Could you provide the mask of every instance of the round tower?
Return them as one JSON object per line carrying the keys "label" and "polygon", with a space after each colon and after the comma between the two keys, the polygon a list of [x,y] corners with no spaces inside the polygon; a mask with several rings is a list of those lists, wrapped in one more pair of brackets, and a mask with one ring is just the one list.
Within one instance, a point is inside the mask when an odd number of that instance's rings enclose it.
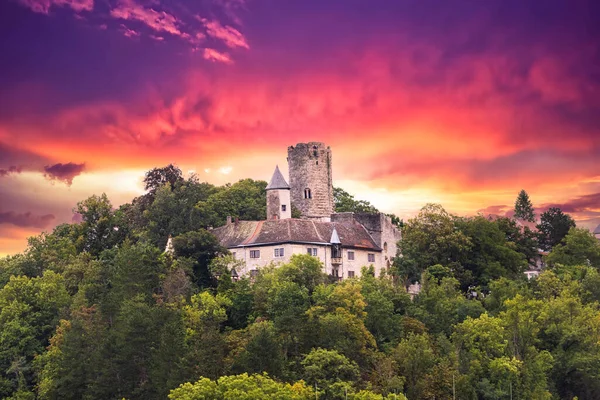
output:
{"label": "round tower", "polygon": [[266,189],[267,203],[267,219],[284,219],[291,218],[290,189],[277,165],[274,173]]}
{"label": "round tower", "polygon": [[331,149],[321,142],[310,142],[308,143],[300,143],[295,146],[288,147],[288,161],[292,203],[301,213],[303,218],[329,219],[334,211],[334,205],[331,164],[332,160]]}

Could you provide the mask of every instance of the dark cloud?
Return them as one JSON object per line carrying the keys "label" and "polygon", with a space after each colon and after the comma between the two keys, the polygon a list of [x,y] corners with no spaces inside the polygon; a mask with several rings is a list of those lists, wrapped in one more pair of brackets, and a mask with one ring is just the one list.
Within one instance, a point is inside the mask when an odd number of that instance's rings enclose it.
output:
{"label": "dark cloud", "polygon": [[595,213],[600,214],[600,193],[594,193],[574,198],[562,203],[544,204],[541,208],[545,210],[551,207],[556,207],[560,208],[563,212],[572,213]]}
{"label": "dark cloud", "polygon": [[10,224],[21,227],[26,227],[45,228],[55,220],[55,216],[52,214],[39,215],[35,215],[30,212],[20,213],[16,213],[12,211],[6,212],[0,212],[0,224]]}
{"label": "dark cloud", "polygon": [[44,167],[44,175],[47,179],[52,181],[57,180],[65,182],[69,186],[71,185],[74,178],[79,175],[84,171],[85,167],[85,163],[79,164],[70,162],[65,164],[59,163],[53,165],[49,165]]}
{"label": "dark cloud", "polygon": [[4,177],[9,175],[12,174],[17,174],[22,172],[22,168],[17,166],[10,166],[6,169],[1,169],[0,167],[0,177]]}

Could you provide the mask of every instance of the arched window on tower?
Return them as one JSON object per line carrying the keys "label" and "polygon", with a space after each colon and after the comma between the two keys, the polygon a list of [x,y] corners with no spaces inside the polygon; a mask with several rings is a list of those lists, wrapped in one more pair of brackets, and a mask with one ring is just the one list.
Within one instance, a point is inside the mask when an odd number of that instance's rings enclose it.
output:
{"label": "arched window on tower", "polygon": [[307,187],[304,191],[304,198],[307,199],[311,199],[312,197],[311,190],[308,188]]}

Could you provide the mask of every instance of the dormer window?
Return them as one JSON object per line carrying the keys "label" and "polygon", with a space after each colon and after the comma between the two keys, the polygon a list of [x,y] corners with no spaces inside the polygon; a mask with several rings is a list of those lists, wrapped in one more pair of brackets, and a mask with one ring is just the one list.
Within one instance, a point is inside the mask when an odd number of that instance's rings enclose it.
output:
{"label": "dormer window", "polygon": [[311,199],[312,197],[311,190],[308,188],[307,187],[304,191],[304,198],[307,199]]}

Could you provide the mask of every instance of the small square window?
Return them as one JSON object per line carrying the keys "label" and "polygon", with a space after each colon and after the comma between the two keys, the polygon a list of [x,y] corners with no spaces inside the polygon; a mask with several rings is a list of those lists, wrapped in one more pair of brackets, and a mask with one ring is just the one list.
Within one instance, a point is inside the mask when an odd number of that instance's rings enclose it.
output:
{"label": "small square window", "polygon": [[283,204],[282,206],[281,204],[282,211],[284,211],[285,212],[287,208],[285,204]]}
{"label": "small square window", "polygon": [[368,253],[368,262],[372,262],[371,263],[375,262],[375,254],[371,253]]}
{"label": "small square window", "polygon": [[354,251],[348,251],[347,254],[348,260],[354,260],[355,258],[355,256]]}
{"label": "small square window", "polygon": [[307,253],[312,256],[317,256],[317,248],[313,248],[309,247],[308,249],[307,247]]}
{"label": "small square window", "polygon": [[256,259],[260,258],[260,250],[250,250],[250,258],[252,258]]}
{"label": "small square window", "polygon": [[348,278],[354,278],[355,276],[355,275],[354,271],[348,271]]}
{"label": "small square window", "polygon": [[284,257],[284,248],[275,248],[274,251],[274,256],[277,257]]}

